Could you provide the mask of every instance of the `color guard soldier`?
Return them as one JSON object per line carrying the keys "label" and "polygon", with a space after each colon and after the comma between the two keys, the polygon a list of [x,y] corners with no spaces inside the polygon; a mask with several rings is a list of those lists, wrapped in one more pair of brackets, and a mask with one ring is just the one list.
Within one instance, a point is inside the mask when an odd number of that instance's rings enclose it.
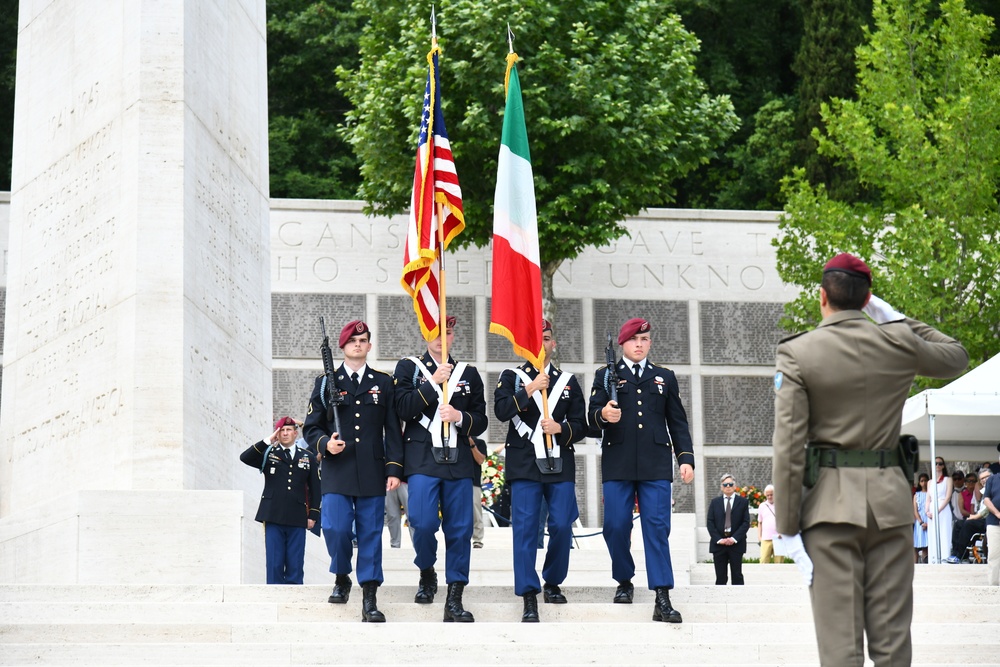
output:
{"label": "color guard soldier", "polygon": [[[544,373],[539,373],[529,361],[518,367],[503,371],[494,394],[496,417],[509,422],[505,452],[505,481],[511,485],[511,514],[515,593],[523,598],[522,622],[539,622],[537,595],[542,592],[545,603],[563,604],[568,601],[558,586],[566,579],[572,542],[572,526],[579,516],[575,488],[575,465],[573,445],[586,436],[586,403],[581,387],[573,375],[548,363]],[[548,506],[549,541],[543,568],[544,588],[541,584],[535,568],[539,519],[543,498]],[[543,320],[543,345],[546,360],[550,360],[556,347],[551,322]],[[548,390],[549,419],[542,419],[542,390]],[[546,453],[545,434],[552,438],[551,466]]]}
{"label": "color guard soldier", "polygon": [[685,411],[680,400],[677,380],[673,372],[647,360],[651,345],[651,326],[645,319],[632,318],[623,325],[617,339],[624,355],[616,364],[618,402],[611,401],[610,369],[603,367],[597,371],[588,409],[589,424],[603,430],[602,461],[604,508],[604,536],[612,561],[612,575],[619,584],[613,602],[631,604],[635,566],[630,550],[633,508],[638,497],[649,589],[656,592],[653,621],[682,623],[681,614],[671,606],[669,591],[674,585],[668,539],[670,531],[673,466],[672,454],[676,457],[683,483],[691,483],[694,475],[694,453]]}
{"label": "color guard soldier", "polygon": [[345,399],[338,409],[342,433],[337,433],[324,404],[325,374],[317,377],[310,401],[304,431],[309,447],[321,458],[322,526],[336,581],[329,603],[343,604],[348,601],[351,588],[352,523],[356,524],[357,544],[357,578],[363,589],[362,620],[366,622],[385,622],[385,617],[377,608],[376,592],[383,580],[381,537],[384,525],[384,502],[386,491],[398,488],[403,472],[403,454],[401,432],[395,410],[392,376],[367,366],[367,356],[371,348],[371,333],[365,322],[354,320],[344,327],[338,340],[345,361],[335,371],[336,389]]}
{"label": "color guard soldier", "polygon": [[264,523],[267,584],[303,584],[304,571],[305,529],[314,530],[320,515],[320,487],[316,468],[307,451],[295,446],[298,426],[292,418],[285,416],[276,421],[274,433],[244,451],[239,457],[242,462],[259,470],[264,476],[264,487],[255,521]]}
{"label": "color guard soldier", "polygon": [[[903,455],[899,441],[902,409],[916,374],[939,378],[954,377],[966,367],[969,357],[959,342],[918,321],[906,318],[871,293],[871,272],[865,262],[845,252],[825,264],[819,295],[822,322],[815,330],[782,340],[778,345],[775,377],[774,482],[777,528],[786,549],[804,574],[810,590],[821,664],[841,667],[864,664],[862,628],[867,636],[869,654],[876,665],[910,665],[912,651],[910,633],[913,601],[912,512],[911,493],[912,465]],[[808,459],[815,476],[806,473]]]}
{"label": "color guard soldier", "polygon": [[[481,480],[481,468],[474,459],[471,449],[477,445],[473,438],[485,432],[488,422],[482,379],[475,367],[452,359],[443,360],[441,339],[437,338],[427,343],[427,351],[420,358],[410,357],[398,362],[394,374],[396,390],[396,411],[404,423],[405,473],[409,487],[409,517],[420,576],[415,602],[419,604],[431,604],[437,591],[437,575],[434,568],[437,552],[436,531],[443,526],[446,545],[446,577],[448,593],[444,611],[444,622],[474,622],[474,616],[462,606],[462,595],[469,578],[473,521],[470,503],[473,483]],[[452,348],[456,318],[448,317],[446,323],[448,349]],[[444,440],[442,423],[449,424],[448,442]],[[447,387],[447,404],[441,401],[445,383]]]}

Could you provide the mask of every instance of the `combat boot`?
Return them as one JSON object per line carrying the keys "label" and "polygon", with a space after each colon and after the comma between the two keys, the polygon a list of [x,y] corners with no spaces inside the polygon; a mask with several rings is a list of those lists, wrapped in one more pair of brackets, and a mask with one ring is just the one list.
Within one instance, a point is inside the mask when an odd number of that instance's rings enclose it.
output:
{"label": "combat boot", "polygon": [[432,604],[437,590],[437,576],[433,567],[431,567],[420,571],[420,578],[418,584],[418,590],[415,596],[415,603],[422,604]]}
{"label": "combat boot", "polygon": [[331,595],[328,599],[328,603],[340,604],[344,604],[348,602],[350,593],[352,586],[352,582],[349,575],[336,575],[335,584]]}
{"label": "combat boot", "polygon": [[523,610],[521,622],[526,623],[536,623],[540,621],[538,611],[537,596],[536,592],[532,591],[523,595]]}
{"label": "combat boot", "polygon": [[657,587],[655,590],[655,602],[652,620],[655,621],[673,623],[682,623],[682,618],[680,612],[672,608],[669,596],[669,590],[665,587]]}
{"label": "combat boot", "polygon": [[386,621],[384,614],[377,609],[377,602],[376,595],[379,584],[375,581],[370,581],[362,584],[363,592],[362,622],[383,623]]}
{"label": "combat boot", "polygon": [[465,585],[464,583],[455,582],[448,584],[447,598],[444,607],[444,622],[453,622],[470,623],[475,621],[472,613],[463,609],[462,597]]}

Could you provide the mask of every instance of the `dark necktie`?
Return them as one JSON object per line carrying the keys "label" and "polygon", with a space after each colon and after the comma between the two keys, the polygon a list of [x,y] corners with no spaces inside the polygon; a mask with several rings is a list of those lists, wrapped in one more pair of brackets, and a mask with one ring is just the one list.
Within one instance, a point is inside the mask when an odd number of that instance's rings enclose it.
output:
{"label": "dark necktie", "polygon": [[731,532],[731,520],[732,516],[731,505],[731,497],[726,497],[725,520],[725,530],[727,533]]}
{"label": "dark necktie", "polygon": [[352,373],[351,378],[354,388],[357,389],[359,388],[359,377],[357,372],[353,372],[355,373]]}
{"label": "dark necktie", "polygon": [[640,379],[639,378],[641,374],[641,369],[640,365],[636,363],[637,364],[633,364],[633,369],[634,375],[636,379]]}

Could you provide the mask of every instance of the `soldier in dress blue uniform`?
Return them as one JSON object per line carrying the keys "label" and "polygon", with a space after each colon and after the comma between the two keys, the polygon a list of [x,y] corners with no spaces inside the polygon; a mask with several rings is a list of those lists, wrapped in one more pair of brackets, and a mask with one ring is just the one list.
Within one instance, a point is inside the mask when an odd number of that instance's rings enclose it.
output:
{"label": "soldier in dress blue uniform", "polygon": [[357,578],[363,589],[362,620],[368,622],[385,622],[385,616],[377,608],[376,592],[383,579],[381,537],[384,525],[384,502],[386,491],[398,488],[403,472],[403,453],[401,433],[394,403],[394,390],[391,376],[367,366],[367,356],[371,348],[371,333],[364,321],[354,320],[344,327],[338,340],[344,355],[344,363],[335,370],[336,389],[346,399],[338,409],[342,433],[337,433],[324,404],[324,376],[317,377],[311,398],[304,429],[310,448],[321,457],[322,527],[331,561],[330,571],[336,575],[335,586],[328,602],[342,604],[348,601],[351,588],[352,523],[356,523],[357,543]]}
{"label": "soldier in dress blue uniform", "polygon": [[[478,445],[473,438],[485,432],[488,421],[482,380],[475,366],[442,359],[442,340],[437,338],[427,343],[427,352],[419,358],[409,357],[398,362],[394,374],[397,414],[404,423],[405,473],[409,487],[409,514],[420,577],[415,602],[419,604],[432,603],[437,590],[436,557],[438,528],[443,527],[446,546],[446,578],[448,593],[444,611],[444,621],[474,622],[473,615],[462,607],[462,595],[469,578],[473,521],[470,500],[473,484],[481,480],[481,466],[473,459],[472,448],[477,447],[485,454],[485,444]],[[448,317],[446,323],[448,349],[452,348],[456,318]],[[442,423],[448,423],[449,434],[446,448]],[[443,384],[447,385],[447,404],[441,401]]]}
{"label": "soldier in dress blue uniform", "polygon": [[622,326],[618,338],[624,354],[617,364],[618,403],[611,401],[607,367],[597,370],[588,410],[589,424],[603,430],[602,465],[604,504],[605,509],[603,534],[612,560],[612,575],[618,583],[614,603],[632,603],[634,586],[631,582],[635,569],[630,547],[633,508],[638,497],[647,571],[648,587],[656,593],[653,620],[680,624],[682,615],[670,604],[669,591],[674,585],[668,540],[671,514],[672,453],[676,457],[683,483],[691,483],[694,475],[694,455],[686,414],[680,399],[676,377],[673,372],[647,360],[651,345],[650,324],[644,318],[632,318]]}
{"label": "soldier in dress blue uniform", "polygon": [[[542,592],[545,603],[565,604],[567,600],[559,587],[567,575],[572,539],[572,525],[579,516],[575,488],[575,468],[573,444],[583,439],[587,433],[585,397],[575,377],[548,362],[545,373],[538,372],[529,361],[517,368],[503,371],[494,394],[496,417],[509,422],[505,452],[505,479],[511,486],[512,499],[511,508],[515,594],[523,598],[522,622],[538,622],[537,593]],[[543,567],[544,588],[535,569],[539,516],[543,499],[548,505],[549,542]],[[543,345],[546,360],[551,359],[556,346],[551,323],[543,319]],[[551,435],[553,448],[552,457],[558,464],[550,467],[545,452],[544,435]],[[548,390],[549,419],[542,419],[542,390]]]}
{"label": "soldier in dress blue uniform", "polygon": [[264,488],[255,520],[264,523],[267,584],[303,584],[305,537],[306,529],[313,530],[320,515],[320,487],[316,468],[307,451],[295,446],[298,426],[292,418],[285,416],[276,421],[274,433],[244,451],[239,457],[242,462],[261,471],[264,476]]}

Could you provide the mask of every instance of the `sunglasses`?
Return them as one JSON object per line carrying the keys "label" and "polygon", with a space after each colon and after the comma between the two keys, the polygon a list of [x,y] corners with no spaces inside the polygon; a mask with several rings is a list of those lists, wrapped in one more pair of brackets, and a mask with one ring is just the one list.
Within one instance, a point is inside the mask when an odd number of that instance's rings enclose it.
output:
{"label": "sunglasses", "polygon": [[944,466],[944,463],[942,462],[936,462],[935,465],[938,466]]}
{"label": "sunglasses", "polygon": [[722,486],[725,487],[734,487],[735,485],[734,483],[730,482],[728,483],[723,483]]}

